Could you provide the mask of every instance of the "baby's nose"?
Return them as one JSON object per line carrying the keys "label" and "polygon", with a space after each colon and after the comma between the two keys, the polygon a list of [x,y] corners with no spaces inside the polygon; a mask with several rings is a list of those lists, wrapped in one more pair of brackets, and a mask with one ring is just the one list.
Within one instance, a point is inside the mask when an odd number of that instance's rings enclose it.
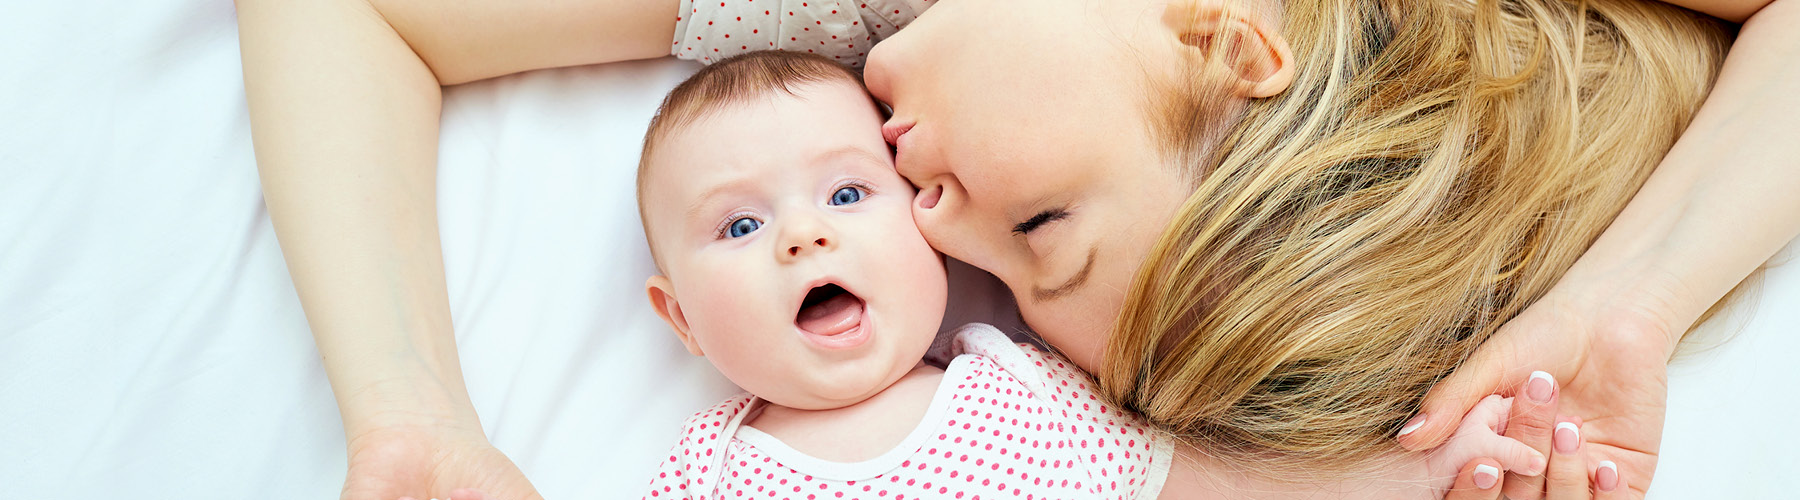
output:
{"label": "baby's nose", "polygon": [[799,254],[812,248],[828,248],[832,243],[828,238],[820,237],[808,243],[799,244],[790,246],[787,250],[788,256],[798,256]]}

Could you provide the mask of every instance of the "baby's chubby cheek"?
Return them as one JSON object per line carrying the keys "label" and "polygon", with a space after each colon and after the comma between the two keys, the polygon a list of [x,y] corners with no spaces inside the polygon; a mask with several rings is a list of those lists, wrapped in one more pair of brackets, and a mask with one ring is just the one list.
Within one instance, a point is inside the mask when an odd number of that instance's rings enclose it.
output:
{"label": "baby's chubby cheek", "polygon": [[690,328],[690,333],[708,361],[739,386],[755,392],[754,386],[769,385],[761,380],[778,376],[783,364],[788,363],[794,338],[794,313],[783,298],[786,294],[778,290],[776,277],[749,267],[721,263],[690,272],[682,278],[703,277],[708,279],[690,280],[680,293],[683,314]]}

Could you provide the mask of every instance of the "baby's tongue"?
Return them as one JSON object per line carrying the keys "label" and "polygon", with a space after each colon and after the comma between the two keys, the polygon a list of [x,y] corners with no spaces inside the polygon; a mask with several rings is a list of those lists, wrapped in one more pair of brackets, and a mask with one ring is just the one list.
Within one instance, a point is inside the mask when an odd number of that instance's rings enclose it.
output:
{"label": "baby's tongue", "polygon": [[853,295],[848,293],[843,293],[811,306],[804,308],[799,312],[796,322],[797,326],[804,330],[817,335],[828,336],[840,334],[859,325],[864,303]]}

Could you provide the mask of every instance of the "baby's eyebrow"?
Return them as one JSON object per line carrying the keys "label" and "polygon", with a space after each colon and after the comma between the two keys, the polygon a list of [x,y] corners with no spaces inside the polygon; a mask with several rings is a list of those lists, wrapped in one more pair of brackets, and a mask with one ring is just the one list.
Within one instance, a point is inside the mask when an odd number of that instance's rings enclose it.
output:
{"label": "baby's eyebrow", "polygon": [[[830,149],[813,156],[808,167],[822,167],[828,165],[837,158],[847,157],[865,161],[876,167],[891,168],[889,158],[883,154],[879,155],[865,148],[852,145]],[[748,187],[754,180],[750,177],[738,177],[711,187],[702,192],[689,207],[686,213],[688,219],[699,218],[708,207],[711,201],[723,193]]]}
{"label": "baby's eyebrow", "polygon": [[727,192],[743,188],[753,180],[748,177],[739,177],[729,181],[720,183],[702,192],[690,206],[686,213],[688,219],[698,218],[708,207],[711,201]]}
{"label": "baby's eyebrow", "polygon": [[812,165],[824,165],[840,157],[850,157],[865,160],[873,165],[891,168],[890,159],[884,154],[878,154],[858,146],[844,146],[825,151],[815,156],[812,161]]}

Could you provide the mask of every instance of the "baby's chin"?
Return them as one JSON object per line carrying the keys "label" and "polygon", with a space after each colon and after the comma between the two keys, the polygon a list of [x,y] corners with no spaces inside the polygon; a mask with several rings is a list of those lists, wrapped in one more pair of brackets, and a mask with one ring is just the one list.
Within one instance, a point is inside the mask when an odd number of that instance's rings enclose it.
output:
{"label": "baby's chin", "polygon": [[807,374],[805,381],[794,381],[782,390],[772,390],[758,396],[774,404],[800,410],[827,410],[847,407],[866,401],[892,386],[920,363],[916,356],[909,361],[898,359],[876,366],[872,363],[857,363],[862,366],[844,366],[818,370]]}

